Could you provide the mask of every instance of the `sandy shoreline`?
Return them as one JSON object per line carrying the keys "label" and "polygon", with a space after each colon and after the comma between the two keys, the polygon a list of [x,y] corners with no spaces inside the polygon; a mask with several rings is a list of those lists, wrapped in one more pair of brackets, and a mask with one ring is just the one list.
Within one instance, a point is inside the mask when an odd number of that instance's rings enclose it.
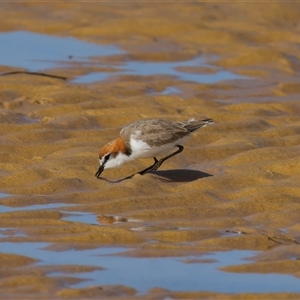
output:
{"label": "sandy shoreline", "polygon": [[[217,251],[246,250],[261,251],[251,263],[223,267],[225,272],[232,273],[287,274],[299,279],[300,207],[300,113],[299,74],[300,68],[298,19],[300,6],[296,3],[225,3],[181,3],[149,5],[140,3],[113,4],[57,3],[2,3],[0,31],[29,31],[63,37],[71,36],[88,42],[119,46],[126,54],[92,59],[101,63],[133,61],[160,62],[189,60],[195,57],[203,57],[211,67],[178,69],[182,72],[208,75],[221,70],[248,77],[212,83],[199,83],[166,76],[117,75],[104,81],[82,84],[71,82],[75,77],[106,69],[99,66],[82,66],[75,63],[48,70],[51,74],[67,76],[68,80],[22,74],[0,76],[0,192],[9,195],[0,199],[3,210],[1,214],[1,242],[28,243],[51,243],[53,250],[80,249],[94,249],[102,246],[117,247],[121,246],[133,250],[127,255],[135,257],[168,257],[201,254]],[[101,146],[115,137],[123,125],[135,120],[152,117],[169,118],[175,120],[214,118],[215,124],[197,131],[186,144],[183,153],[169,160],[156,172],[115,184],[94,178],[98,165],[98,152]],[[181,292],[154,289],[141,297],[133,287],[118,285],[77,289],[69,287],[81,279],[68,276],[47,276],[52,272],[72,273],[91,272],[92,266],[51,265],[40,267],[33,256],[5,253],[0,255],[0,282],[1,298],[54,298],[95,298],[100,297],[162,299],[168,296],[183,299],[283,299],[297,299],[298,293],[238,293],[234,296],[223,293],[199,291]],[[107,179],[118,179],[143,169],[150,161],[138,161],[117,170],[107,170],[103,174]],[[176,87],[180,93],[162,94],[168,87]],[[17,70],[12,67],[0,66],[0,73]],[[83,220],[91,218],[93,223],[77,222],[73,216]]]}

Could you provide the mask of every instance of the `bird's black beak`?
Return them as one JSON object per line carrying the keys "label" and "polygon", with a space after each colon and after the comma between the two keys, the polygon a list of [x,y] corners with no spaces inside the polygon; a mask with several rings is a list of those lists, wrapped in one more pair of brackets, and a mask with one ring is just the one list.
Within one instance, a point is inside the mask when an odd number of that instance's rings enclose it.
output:
{"label": "bird's black beak", "polygon": [[110,153],[106,155],[104,159],[104,161],[100,166],[95,174],[95,177],[99,178],[102,172],[104,171],[105,165],[109,159],[111,154]]}
{"label": "bird's black beak", "polygon": [[101,174],[104,170],[104,164],[100,166],[95,174],[95,177],[99,178]]}

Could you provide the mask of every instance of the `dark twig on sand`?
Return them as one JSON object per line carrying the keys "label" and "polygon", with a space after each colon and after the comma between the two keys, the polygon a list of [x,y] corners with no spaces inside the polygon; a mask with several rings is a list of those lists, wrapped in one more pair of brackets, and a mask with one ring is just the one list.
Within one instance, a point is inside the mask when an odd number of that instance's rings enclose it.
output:
{"label": "dark twig on sand", "polygon": [[0,76],[14,75],[17,74],[26,74],[30,75],[43,76],[48,77],[55,78],[63,80],[67,80],[67,78],[62,76],[54,75],[43,73],[37,72],[21,71],[13,71],[11,72],[1,73]]}

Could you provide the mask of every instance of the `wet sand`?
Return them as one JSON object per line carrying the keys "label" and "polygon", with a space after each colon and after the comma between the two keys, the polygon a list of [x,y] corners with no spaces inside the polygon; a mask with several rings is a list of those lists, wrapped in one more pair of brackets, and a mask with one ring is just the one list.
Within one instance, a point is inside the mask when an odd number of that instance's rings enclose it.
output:
{"label": "wet sand", "polygon": [[[80,68],[76,63],[48,70],[49,73],[68,77],[67,81],[47,77],[19,74],[0,77],[0,192],[9,195],[0,199],[2,205],[11,209],[1,213],[1,242],[15,242],[17,247],[25,242],[40,242],[51,243],[51,250],[91,249],[103,246],[123,246],[132,250],[126,255],[137,257],[167,257],[200,254],[217,251],[242,250],[261,251],[250,263],[223,267],[223,271],[234,273],[288,274],[299,278],[300,208],[300,108],[299,3],[184,3],[160,4],[151,5],[143,3],[23,3],[1,3],[1,31],[25,30],[64,37],[70,36],[89,42],[118,46],[127,53],[93,60],[103,62],[138,60],[152,62],[181,61],[203,56],[209,64],[248,78],[223,81],[210,84],[185,81],[169,76],[149,76],[127,75],[116,76],[104,81],[82,84],[71,82],[75,77],[96,71],[93,66]],[[81,279],[68,276],[47,276],[52,272],[78,273],[91,271],[93,266],[57,265],[39,266],[33,256],[2,253],[0,257],[0,298],[85,298],[110,297],[114,298],[177,299],[298,299],[298,293],[238,293],[234,295],[205,291],[176,292],[158,288],[140,296],[134,288],[122,284],[80,288],[71,287]],[[153,173],[116,183],[96,179],[94,175],[98,167],[98,154],[100,147],[115,137],[123,125],[138,119],[154,117],[178,120],[213,118],[216,123],[194,133],[185,146],[184,152],[165,162],[159,170]],[[141,170],[153,161],[145,160],[126,165],[119,169],[106,170],[102,175],[108,179],[116,180]],[[75,213],[91,213],[97,220],[96,225],[64,219]],[[193,68],[194,73],[211,75],[210,68]],[[180,90],[179,94],[161,94],[168,87],[175,87]],[[19,69],[0,65],[0,73]],[[45,205],[45,209],[29,209],[35,205]],[[65,204],[62,209],[54,204]]]}

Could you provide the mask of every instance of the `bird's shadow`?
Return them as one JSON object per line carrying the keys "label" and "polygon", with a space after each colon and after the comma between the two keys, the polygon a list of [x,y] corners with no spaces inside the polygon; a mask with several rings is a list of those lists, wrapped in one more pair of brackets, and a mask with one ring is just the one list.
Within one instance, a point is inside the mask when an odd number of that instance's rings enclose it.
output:
{"label": "bird's shadow", "polygon": [[174,169],[172,170],[162,170],[152,171],[151,173],[158,176],[162,178],[162,180],[170,181],[175,182],[189,182],[197,180],[206,177],[214,176],[213,175],[200,171],[196,170],[182,169]]}
{"label": "bird's shadow", "polygon": [[[162,170],[152,171],[145,174],[151,174],[155,175],[161,180],[171,182],[190,182],[203,178],[213,176],[213,175],[203,172],[197,170],[179,169],[175,169],[171,170]],[[131,179],[136,175],[139,173],[137,173],[130,176],[117,180],[112,180],[101,177],[97,178],[107,181],[111,183],[119,183],[126,180]]]}

